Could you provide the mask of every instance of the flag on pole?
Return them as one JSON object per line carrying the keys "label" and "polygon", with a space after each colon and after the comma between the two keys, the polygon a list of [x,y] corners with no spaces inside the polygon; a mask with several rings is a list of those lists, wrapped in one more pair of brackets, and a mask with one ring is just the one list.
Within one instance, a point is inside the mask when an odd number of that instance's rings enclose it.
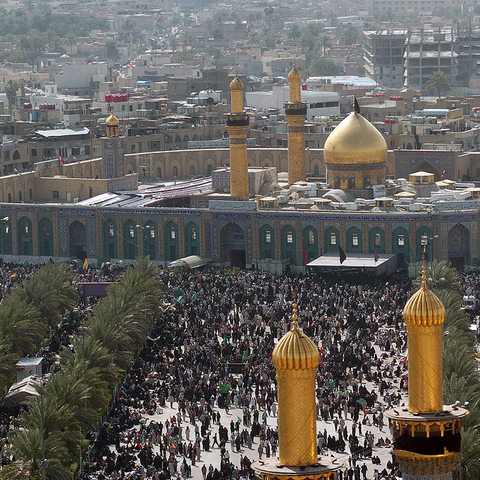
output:
{"label": "flag on pole", "polygon": [[345,253],[343,249],[339,245],[339,256],[340,264],[342,264],[346,259],[347,258]]}
{"label": "flag on pole", "polygon": [[83,264],[84,271],[85,270],[87,270],[89,265],[87,259],[88,258],[85,258]]}
{"label": "flag on pole", "polygon": [[60,154],[58,158],[61,164],[64,164],[64,160]]}
{"label": "flag on pole", "polygon": [[305,243],[303,241],[303,255],[304,265],[307,265],[308,261],[308,259],[305,247]]}
{"label": "flag on pole", "polygon": [[376,249],[376,247],[375,245],[374,252],[374,259],[376,263],[379,259],[379,256]]}

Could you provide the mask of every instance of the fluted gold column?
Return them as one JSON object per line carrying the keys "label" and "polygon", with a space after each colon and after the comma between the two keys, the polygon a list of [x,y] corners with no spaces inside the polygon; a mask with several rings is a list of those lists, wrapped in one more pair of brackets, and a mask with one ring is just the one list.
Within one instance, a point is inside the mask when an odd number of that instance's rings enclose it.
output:
{"label": "fluted gold column", "polygon": [[293,314],[294,324],[293,329],[281,339],[275,348],[272,356],[274,365],[277,371],[278,420],[279,434],[279,460],[282,465],[291,466],[309,466],[317,463],[316,422],[315,384],[316,370],[319,362],[318,349],[315,345],[297,326],[296,305]]}
{"label": "fluted gold column", "polygon": [[404,317],[407,328],[408,342],[408,377],[409,411],[413,413],[438,413],[443,411],[443,374],[442,351],[442,341],[443,325],[445,317],[445,309],[441,301],[427,288],[424,269],[421,288],[409,299],[404,310]]}
{"label": "fluted gold column", "polygon": [[285,111],[288,127],[288,181],[290,185],[299,181],[306,181],[305,150],[305,123],[307,108],[307,104],[301,101],[301,75],[294,65],[288,76],[290,88],[290,101],[285,103]]}
{"label": "fluted gold column", "polygon": [[249,116],[243,111],[243,84],[236,75],[230,85],[231,93],[231,113],[226,115],[227,119],[226,124],[230,139],[230,195],[242,199],[249,199],[249,193],[248,168],[247,145],[247,135],[249,128]]}

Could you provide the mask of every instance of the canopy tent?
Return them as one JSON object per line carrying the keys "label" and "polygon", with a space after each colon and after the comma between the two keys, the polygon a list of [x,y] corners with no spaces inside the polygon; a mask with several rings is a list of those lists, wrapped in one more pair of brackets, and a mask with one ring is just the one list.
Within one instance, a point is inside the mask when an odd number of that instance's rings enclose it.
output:
{"label": "canopy tent", "polygon": [[211,260],[205,259],[199,256],[195,255],[184,257],[171,262],[168,267],[183,267],[192,269],[201,267],[205,265]]}
{"label": "canopy tent", "polygon": [[324,271],[340,273],[349,273],[353,272],[360,273],[365,272],[369,276],[376,277],[386,273],[388,275],[395,272],[397,267],[397,254],[372,254],[346,253],[346,259],[341,263],[339,253],[327,253],[308,263],[307,267],[317,268]]}
{"label": "canopy tent", "polygon": [[13,384],[10,388],[5,398],[5,404],[6,406],[19,404],[25,401],[28,397],[34,395],[39,396],[38,389],[41,385],[42,381],[37,375],[32,375],[25,378],[20,381]]}

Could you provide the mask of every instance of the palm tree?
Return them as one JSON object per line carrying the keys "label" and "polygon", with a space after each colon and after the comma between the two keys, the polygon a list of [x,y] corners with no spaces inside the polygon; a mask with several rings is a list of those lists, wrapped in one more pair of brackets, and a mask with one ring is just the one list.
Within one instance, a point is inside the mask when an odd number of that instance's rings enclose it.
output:
{"label": "palm tree", "polygon": [[425,87],[428,93],[435,92],[439,98],[440,99],[442,94],[448,92],[450,89],[450,82],[448,77],[444,72],[439,70],[435,72],[428,76],[428,81]]}
{"label": "palm tree", "polygon": [[13,107],[15,104],[15,100],[17,92],[19,87],[18,83],[12,80],[9,80],[5,85],[4,90],[8,101],[10,114],[14,113],[13,112]]}

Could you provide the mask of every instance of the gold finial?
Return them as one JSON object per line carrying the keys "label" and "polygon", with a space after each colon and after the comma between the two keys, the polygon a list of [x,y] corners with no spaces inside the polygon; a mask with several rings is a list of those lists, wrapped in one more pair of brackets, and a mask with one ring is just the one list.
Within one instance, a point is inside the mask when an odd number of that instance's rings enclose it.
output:
{"label": "gold finial", "polygon": [[298,328],[298,321],[297,309],[296,296],[296,292],[294,291],[292,295],[293,297],[293,313],[292,317],[293,323],[292,329],[295,330],[299,329]]}

